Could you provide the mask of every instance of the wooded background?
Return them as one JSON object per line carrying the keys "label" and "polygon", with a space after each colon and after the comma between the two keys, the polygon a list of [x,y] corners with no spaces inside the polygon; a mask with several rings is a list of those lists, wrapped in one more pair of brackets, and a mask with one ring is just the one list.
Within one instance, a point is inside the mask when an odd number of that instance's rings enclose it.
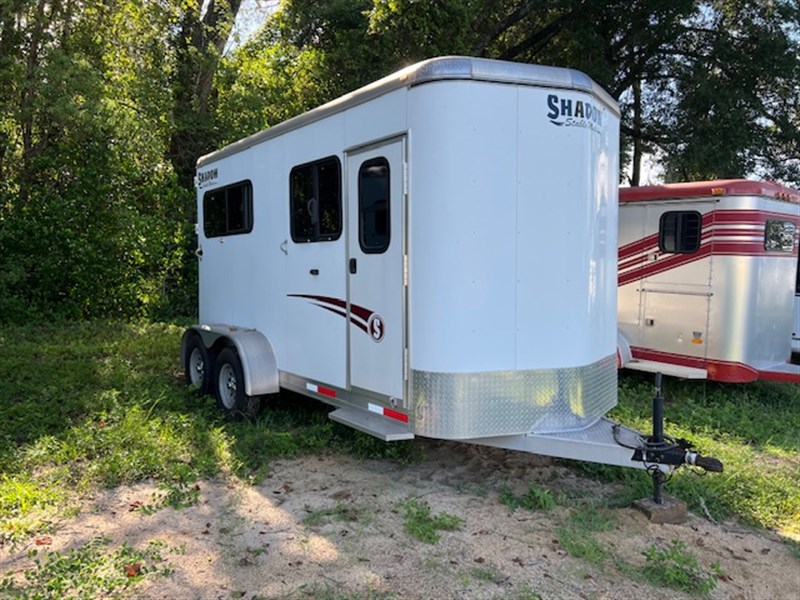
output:
{"label": "wooded background", "polygon": [[638,184],[643,153],[655,156],[669,181],[745,176],[772,179],[800,188],[800,9],[794,0],[284,0],[257,33],[242,43],[228,43],[242,0],[0,0],[0,322],[117,317],[162,318],[196,312],[195,198],[191,183],[198,156],[314,107],[413,62],[438,55],[462,54],[582,69],[620,101],[623,113],[621,182]]}

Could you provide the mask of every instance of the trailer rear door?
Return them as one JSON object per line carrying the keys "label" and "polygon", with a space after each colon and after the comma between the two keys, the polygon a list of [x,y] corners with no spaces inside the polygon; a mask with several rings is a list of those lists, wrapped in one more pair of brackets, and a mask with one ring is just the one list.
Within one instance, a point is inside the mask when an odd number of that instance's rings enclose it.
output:
{"label": "trailer rear door", "polygon": [[406,341],[404,264],[405,256],[405,138],[400,138],[347,154],[348,253],[349,302],[348,309],[349,384],[351,389],[401,399],[405,397],[405,371]]}
{"label": "trailer rear door", "polygon": [[658,246],[648,255],[642,283],[642,338],[644,347],[678,355],[705,358],[709,342],[708,319],[710,298],[712,294],[711,279],[711,243],[703,237],[704,214],[709,211],[711,204],[698,202],[687,205],[662,204],[648,206],[647,231],[658,231]]}

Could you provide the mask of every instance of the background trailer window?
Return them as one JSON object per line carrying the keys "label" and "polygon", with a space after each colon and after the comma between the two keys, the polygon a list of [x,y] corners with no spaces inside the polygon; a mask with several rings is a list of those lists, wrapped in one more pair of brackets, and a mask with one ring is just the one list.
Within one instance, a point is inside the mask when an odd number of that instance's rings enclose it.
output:
{"label": "background trailer window", "polygon": [[701,240],[702,218],[700,213],[695,211],[673,211],[665,213],[661,216],[659,230],[659,246],[661,251],[665,253],[693,253],[699,249]]}
{"label": "background trailer window", "polygon": [[794,241],[796,228],[793,222],[773,219],[767,219],[765,226],[765,237],[764,246],[766,251],[781,252],[792,252],[794,248]]}
{"label": "background trailer window", "polygon": [[342,229],[341,172],[339,158],[329,157],[318,161],[294,167],[290,174],[290,195],[291,235],[293,241],[300,242],[333,241],[340,237]]}
{"label": "background trailer window", "polygon": [[250,181],[243,181],[238,183],[206,192],[203,197],[203,223],[205,236],[208,238],[249,233],[253,227],[252,185]]}

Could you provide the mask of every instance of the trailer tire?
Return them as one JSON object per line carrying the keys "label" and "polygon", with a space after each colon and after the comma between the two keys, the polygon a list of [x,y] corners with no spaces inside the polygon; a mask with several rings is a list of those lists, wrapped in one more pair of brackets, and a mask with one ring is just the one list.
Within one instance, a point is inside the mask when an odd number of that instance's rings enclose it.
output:
{"label": "trailer tire", "polygon": [[203,396],[211,393],[212,387],[213,364],[210,353],[203,343],[199,335],[195,333],[190,333],[186,342],[184,357],[184,371],[186,383],[197,391],[198,394]]}
{"label": "trailer tire", "polygon": [[235,348],[229,346],[224,348],[217,357],[215,367],[215,395],[218,405],[229,419],[238,419],[245,417],[249,418],[255,416],[260,407],[260,396],[248,396],[245,391],[245,380],[241,361]]}

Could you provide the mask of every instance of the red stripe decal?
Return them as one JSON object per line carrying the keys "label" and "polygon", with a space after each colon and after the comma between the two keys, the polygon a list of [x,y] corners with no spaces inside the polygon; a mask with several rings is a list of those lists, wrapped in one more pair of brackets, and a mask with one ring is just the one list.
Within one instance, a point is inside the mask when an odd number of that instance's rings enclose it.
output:
{"label": "red stripe decal", "polygon": [[759,372],[755,369],[742,363],[701,358],[664,352],[637,347],[632,347],[631,350],[633,358],[702,369],[708,371],[708,378],[715,381],[733,383],[747,383],[759,379]]}
{"label": "red stripe decal", "polygon": [[[747,210],[718,210],[705,213],[702,218],[701,246],[698,252],[690,254],[663,254],[658,247],[658,234],[651,234],[643,238],[620,247],[618,265],[618,285],[620,286],[689,264],[712,255],[727,256],[769,256],[777,258],[792,258],[797,252],[783,253],[768,252],[764,249],[763,234],[765,223],[768,218],[776,218],[792,221],[800,225],[800,219],[791,215],[769,211]],[[655,261],[647,260],[647,255],[655,253]]]}
{"label": "red stripe decal", "polygon": [[797,373],[784,372],[778,371],[759,371],[759,378],[775,381],[795,383],[800,383],[800,367],[798,367]]}
{"label": "red stripe decal", "polygon": [[392,418],[405,423],[408,423],[409,419],[408,415],[393,410],[388,408],[384,408],[383,411],[384,416]]}

